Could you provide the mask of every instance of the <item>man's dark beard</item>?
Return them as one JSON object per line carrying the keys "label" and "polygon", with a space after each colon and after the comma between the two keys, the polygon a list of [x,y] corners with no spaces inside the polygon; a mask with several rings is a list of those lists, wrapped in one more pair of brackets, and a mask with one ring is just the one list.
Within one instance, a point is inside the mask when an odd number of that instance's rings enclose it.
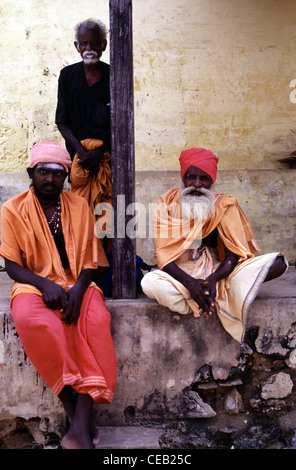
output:
{"label": "man's dark beard", "polygon": [[33,181],[30,185],[30,188],[33,188],[35,194],[38,199],[39,200],[46,201],[51,202],[49,201],[54,201],[58,200],[59,196],[61,193],[63,189],[63,185],[61,189],[56,191],[55,194],[47,194],[41,193],[35,186]]}

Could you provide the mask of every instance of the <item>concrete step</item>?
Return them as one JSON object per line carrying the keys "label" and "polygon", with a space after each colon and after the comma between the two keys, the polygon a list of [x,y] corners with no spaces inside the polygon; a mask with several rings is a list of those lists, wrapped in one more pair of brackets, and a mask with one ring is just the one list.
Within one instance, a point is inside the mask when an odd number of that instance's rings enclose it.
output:
{"label": "concrete step", "polygon": [[164,432],[163,430],[155,427],[131,426],[103,426],[99,428],[100,442],[96,445],[96,449],[159,449],[159,438]]}
{"label": "concrete step", "polygon": [[[235,426],[237,416],[228,408],[224,410],[221,396],[233,401],[232,390],[236,387],[232,377],[236,374],[240,384],[239,393],[247,408],[241,412],[238,400],[235,412],[244,416],[243,426],[247,426],[249,422],[258,420],[258,414],[271,410],[274,405],[258,398],[258,382],[264,386],[283,368],[289,382],[295,381],[296,367],[295,353],[296,271],[292,266],[283,277],[262,286],[248,313],[247,329],[253,349],[241,351],[239,343],[231,339],[222,326],[217,316],[197,319],[191,316],[179,316],[160,306],[154,301],[143,296],[136,299],[107,299],[106,303],[112,317],[111,325],[118,366],[118,377],[116,391],[111,405],[94,405],[93,420],[100,427],[101,442],[96,446],[107,453],[113,449],[123,452],[135,449],[161,451],[159,444],[160,437],[165,433],[165,425],[175,420],[207,418],[209,424],[216,419],[227,417],[227,429]],[[64,427],[65,415],[60,402],[39,376],[24,352],[14,326],[9,307],[11,280],[3,271],[0,275],[0,422],[2,435],[12,442],[7,448],[16,449],[13,441],[16,431],[11,431],[11,425],[24,427],[24,423],[29,423],[24,434],[39,445],[44,445],[49,435]],[[292,392],[282,387],[284,399],[279,404],[282,423],[295,423],[295,388]],[[186,391],[207,380],[208,372],[211,388],[224,387],[215,399],[211,391],[200,396],[197,392],[189,395]],[[251,374],[260,378],[250,383],[244,381]],[[245,363],[247,356],[253,354],[254,358]],[[292,425],[291,436],[296,433]],[[250,395],[255,399],[249,403]],[[7,434],[2,430],[7,426]]]}
{"label": "concrete step", "polygon": [[[97,428],[99,432],[100,442],[95,447],[96,450],[155,450],[160,449],[159,440],[166,430],[160,427],[152,426],[132,425],[134,426],[98,426]],[[60,449],[60,444],[46,445],[44,449]]]}

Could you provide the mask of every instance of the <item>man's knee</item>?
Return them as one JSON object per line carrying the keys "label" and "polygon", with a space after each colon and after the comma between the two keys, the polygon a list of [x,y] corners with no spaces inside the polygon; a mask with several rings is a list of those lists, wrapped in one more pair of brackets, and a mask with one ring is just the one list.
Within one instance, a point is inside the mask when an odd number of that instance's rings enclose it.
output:
{"label": "man's knee", "polygon": [[154,298],[155,289],[157,288],[157,284],[154,273],[152,272],[148,272],[150,273],[145,274],[141,281],[141,286],[144,293],[145,294],[149,297],[152,298]]}
{"label": "man's knee", "polygon": [[285,272],[287,268],[287,264],[285,259],[283,255],[278,255],[271,267],[266,277],[265,281],[269,281],[270,280],[275,279],[285,273]]}

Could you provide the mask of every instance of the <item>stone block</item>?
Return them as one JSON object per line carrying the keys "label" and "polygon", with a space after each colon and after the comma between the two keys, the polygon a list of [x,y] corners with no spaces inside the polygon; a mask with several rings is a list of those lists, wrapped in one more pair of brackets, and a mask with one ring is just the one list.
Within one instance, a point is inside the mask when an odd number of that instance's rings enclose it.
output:
{"label": "stone block", "polygon": [[266,400],[270,398],[284,398],[288,396],[292,391],[293,386],[293,382],[290,375],[281,371],[280,373],[272,375],[268,380],[266,384],[262,388],[261,397]]}
{"label": "stone block", "polygon": [[[143,296],[132,300],[118,300],[106,299],[107,306],[112,316],[112,330],[118,365],[118,378],[115,396],[112,405],[96,406],[99,423],[106,425],[124,425],[131,415],[147,419],[165,419],[169,417],[204,416],[212,416],[216,413],[195,392],[194,397],[184,394],[195,381],[196,372],[206,364],[215,376],[217,370],[219,376],[227,377],[232,369],[239,366],[240,346],[223,329],[218,319],[214,317],[196,319],[191,316],[181,317],[160,306],[154,301]],[[61,415],[62,411],[59,401],[48,388],[35,370],[24,352],[14,326],[9,307],[9,288],[12,282],[5,273],[0,273],[0,288],[4,291],[0,316],[1,327],[2,361],[0,366],[3,379],[0,386],[0,418],[19,417],[26,419],[51,415]],[[223,357],[219,351],[224,351]]]}
{"label": "stone block", "polygon": [[[94,420],[98,425],[118,427],[158,422],[164,427],[167,423],[182,420],[193,422],[198,428],[200,421],[210,423],[201,427],[216,435],[223,421],[223,428],[241,430],[237,423],[242,415],[241,426],[246,426],[263,410],[267,417],[270,406],[273,413],[281,413],[285,419],[289,412],[293,413],[295,371],[285,363],[295,347],[296,333],[294,323],[296,306],[295,271],[293,267],[284,277],[263,286],[248,312],[246,340],[247,344],[240,345],[229,336],[222,327],[217,317],[195,319],[191,316],[179,316],[142,295],[135,299],[105,300],[112,317],[112,331],[118,366],[118,379],[114,399],[111,405],[94,405]],[[9,302],[11,281],[4,271],[0,275],[0,290],[2,298],[0,313],[0,370],[2,378],[0,385],[0,422],[9,428],[9,423],[18,419],[41,444],[46,441],[45,436],[53,433],[54,427],[58,436],[65,425],[65,416],[59,401],[40,377],[26,356],[16,333],[10,313]],[[278,383],[284,368],[290,384],[282,381],[278,390],[285,391],[286,398],[265,399],[260,393],[266,391],[267,384]],[[268,331],[268,342],[263,340]],[[230,421],[236,418],[235,425]]]}

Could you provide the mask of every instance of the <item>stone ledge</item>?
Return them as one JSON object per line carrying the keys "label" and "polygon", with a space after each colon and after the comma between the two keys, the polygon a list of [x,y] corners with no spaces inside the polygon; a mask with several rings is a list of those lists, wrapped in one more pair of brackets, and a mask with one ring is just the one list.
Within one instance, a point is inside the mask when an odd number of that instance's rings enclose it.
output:
{"label": "stone ledge", "polygon": [[[240,204],[252,226],[262,253],[272,252],[278,250],[283,251],[290,264],[294,264],[295,260],[294,224],[296,208],[296,197],[293,191],[286,190],[293,187],[295,178],[295,170],[280,168],[282,169],[246,170],[218,170],[218,176],[215,185],[216,191],[230,194],[238,199]],[[149,204],[155,202],[157,196],[162,194],[169,189],[180,184],[180,171],[169,171],[136,171],[135,183],[136,197],[136,202],[145,205],[148,214]],[[18,173],[0,173],[0,208],[5,200],[29,188],[29,180],[26,171]],[[137,253],[149,264],[155,263],[153,242],[148,225],[149,218],[146,217],[146,228],[144,238],[137,238]],[[67,182],[64,189],[70,189]],[[4,261],[0,259],[0,266]]]}
{"label": "stone ledge", "polygon": [[[295,321],[296,301],[296,273],[294,268],[290,268],[289,272],[281,278],[263,286],[249,311],[247,325],[247,345],[244,349],[226,333],[216,317],[198,319],[173,313],[144,296],[130,300],[119,300],[107,299],[106,304],[112,315],[112,329],[118,364],[118,382],[113,404],[95,407],[95,422],[101,426],[123,427],[127,425],[164,424],[187,421],[198,423],[206,418],[208,428],[219,429],[230,427],[238,431],[260,417],[264,422],[273,415],[284,424],[285,432],[291,433],[295,394],[293,386],[296,378],[296,325]],[[9,303],[11,281],[4,271],[0,275],[0,289],[2,301],[0,308],[0,369],[2,377],[0,385],[0,422],[7,423],[21,419],[30,424],[35,441],[43,446],[47,441],[47,437],[54,432],[62,435],[65,424],[65,417],[59,401],[39,376],[24,353],[14,327],[10,314]],[[286,375],[277,377],[280,372]]]}
{"label": "stone ledge", "polygon": [[164,431],[160,428],[155,427],[135,426],[107,426],[99,428],[100,440],[96,447],[98,449],[114,449],[116,445],[116,449],[159,449],[159,440]]}

